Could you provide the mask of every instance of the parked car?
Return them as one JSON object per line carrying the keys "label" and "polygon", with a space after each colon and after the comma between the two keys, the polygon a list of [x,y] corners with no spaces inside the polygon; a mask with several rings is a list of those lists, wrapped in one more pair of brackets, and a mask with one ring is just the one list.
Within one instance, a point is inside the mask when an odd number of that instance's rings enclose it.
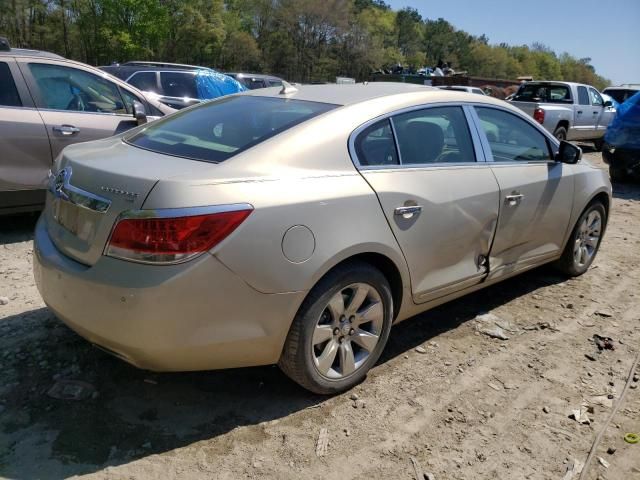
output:
{"label": "parked car", "polygon": [[485,92],[481,89],[477,87],[463,86],[454,85],[446,86],[448,85],[445,85],[436,87],[445,90],[461,91],[465,92],[470,93],[485,95]]}
{"label": "parked car", "polygon": [[609,165],[610,177],[615,181],[624,181],[635,178],[640,181],[640,90],[618,107],[618,113],[614,121],[610,124],[605,136],[605,144],[603,148],[603,161]]}
{"label": "parked car", "polygon": [[640,89],[640,84],[624,84],[619,86],[613,87],[608,87],[603,90],[603,94],[606,94],[612,97],[618,104],[622,104],[628,99],[635,95]]}
{"label": "parked car", "polygon": [[0,215],[41,209],[44,203],[47,175],[54,160],[63,148],[70,144],[107,137],[134,127],[141,123],[175,111],[151,98],[147,98],[138,90],[95,68],[47,52],[6,48],[0,51],[0,165]]}
{"label": "parked car", "polygon": [[615,109],[610,102],[604,101],[600,93],[592,86],[568,82],[557,82],[536,81],[523,83],[510,103],[521,109],[541,124],[559,140],[588,140],[593,142],[596,149],[600,150],[604,142],[604,135],[607,128],[615,116]]}
{"label": "parked car", "polygon": [[284,84],[281,78],[269,75],[248,73],[227,72],[226,74],[237,80],[239,82],[243,84],[246,88],[251,90],[259,88],[280,87]]}
{"label": "parked car", "polygon": [[148,94],[154,95],[161,102],[176,109],[181,109],[208,100],[244,91],[245,87],[234,79],[226,75],[209,68],[179,64],[155,62],[132,61],[117,65],[99,67],[103,70],[123,80]]}
{"label": "parked car", "polygon": [[[123,136],[67,148],[55,166],[45,210],[35,229],[34,266],[35,280],[46,304],[68,325],[90,341],[138,367],[160,371],[185,371],[278,363],[286,374],[310,391],[326,394],[342,391],[361,381],[380,356],[393,324],[452,299],[551,261],[570,277],[585,273],[594,259],[606,227],[612,190],[607,174],[581,160],[581,149],[567,142],[560,142],[518,109],[489,97],[408,84],[375,82],[370,84],[305,86],[255,90],[195,106]],[[485,133],[485,124],[498,133],[492,140]]]}

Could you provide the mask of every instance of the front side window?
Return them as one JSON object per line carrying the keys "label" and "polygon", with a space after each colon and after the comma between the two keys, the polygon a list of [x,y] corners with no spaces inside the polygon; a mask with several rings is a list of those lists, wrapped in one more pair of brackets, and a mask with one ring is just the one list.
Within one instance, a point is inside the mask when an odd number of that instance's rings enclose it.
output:
{"label": "front side window", "polygon": [[458,106],[450,107],[437,107],[414,111],[392,117],[400,153],[400,160],[403,165],[419,164],[476,162],[472,140],[463,110]]}
{"label": "front side window", "polygon": [[495,162],[528,161],[547,161],[552,159],[547,141],[544,135],[526,121],[513,114],[498,109],[482,107],[476,107],[481,126],[488,140]]}
{"label": "front side window", "polygon": [[10,70],[8,64],[4,62],[0,62],[0,106],[21,107],[22,105],[17,89]]}
{"label": "front side window", "polygon": [[357,157],[361,166],[373,166],[396,165],[399,163],[392,131],[389,119],[385,119],[368,127],[358,135],[355,144]]}
{"label": "front side window", "polygon": [[38,101],[38,108],[83,112],[92,112],[126,114],[127,111],[117,86],[110,81],[88,72],[79,69],[56,65],[36,63],[30,63],[29,68],[37,84],[40,94]]}
{"label": "front side window", "polygon": [[591,104],[594,106],[602,106],[604,103],[602,97],[599,92],[592,88],[590,88],[589,91],[590,96],[591,100]]}
{"label": "front side window", "polygon": [[167,96],[176,97],[199,98],[194,74],[187,72],[160,72],[160,81],[162,90],[161,94]]}
{"label": "front side window", "polygon": [[213,162],[221,162],[296,125],[335,108],[337,105],[288,99],[253,96],[227,96],[215,101],[203,103],[196,107],[183,111],[153,122],[141,131],[127,138],[127,142],[135,146],[160,153],[198,160]]}
{"label": "front side window", "polygon": [[136,72],[133,76],[129,78],[128,83],[132,85],[138,89],[144,92],[149,92],[158,93],[158,88],[157,83],[156,72],[148,71],[143,72]]}
{"label": "front side window", "polygon": [[583,86],[579,86],[578,89],[578,96],[579,104],[582,105],[590,105],[589,95],[587,91],[587,88]]}

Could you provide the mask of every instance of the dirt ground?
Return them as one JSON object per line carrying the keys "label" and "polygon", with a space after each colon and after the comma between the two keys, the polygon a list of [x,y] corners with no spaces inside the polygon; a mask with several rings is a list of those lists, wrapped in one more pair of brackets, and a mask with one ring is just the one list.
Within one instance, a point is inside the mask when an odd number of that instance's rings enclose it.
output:
{"label": "dirt ground", "polygon": [[[237,479],[241,478],[280,479],[415,479],[414,462],[434,479],[578,479],[566,470],[576,461],[583,464],[598,433],[606,429],[584,479],[640,479],[640,445],[623,441],[626,432],[640,433],[640,388],[630,388],[608,426],[607,422],[621,395],[640,345],[640,185],[615,185],[610,224],[599,255],[592,269],[580,278],[567,280],[546,266],[430,311],[394,327],[384,356],[365,382],[350,392],[330,398],[311,395],[292,383],[275,367],[183,374],[155,374],[136,369],[94,348],[59,322],[45,307],[35,288],[31,269],[33,216],[0,218],[0,297],[8,297],[8,303],[0,306],[0,476],[19,479],[78,477],[101,479]],[[60,379],[82,380],[93,386],[96,393],[81,401],[52,399],[46,392]],[[512,325],[508,340],[491,339],[476,332],[476,315],[490,311]],[[584,403],[593,407],[589,424],[581,424],[569,416]],[[596,334],[613,338],[615,349],[599,352],[591,337]],[[316,444],[320,430],[326,428],[329,441],[326,456],[316,455]],[[585,157],[604,168],[596,152]]]}

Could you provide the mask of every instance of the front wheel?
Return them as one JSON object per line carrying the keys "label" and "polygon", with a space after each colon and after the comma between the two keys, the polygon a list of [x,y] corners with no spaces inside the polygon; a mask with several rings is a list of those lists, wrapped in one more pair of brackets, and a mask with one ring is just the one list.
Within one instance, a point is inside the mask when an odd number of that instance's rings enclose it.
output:
{"label": "front wheel", "polygon": [[358,262],[339,267],[322,279],[306,298],[294,320],[286,340],[279,366],[287,376],[308,390],[320,394],[335,394],[353,387],[364,379],[368,371],[378,359],[387,341],[393,316],[392,297],[389,283],[381,272],[368,264]]}
{"label": "front wheel", "polygon": [[604,206],[601,202],[597,201],[589,205],[581,215],[572,232],[561,258],[556,263],[556,267],[564,273],[572,277],[581,275],[586,272],[594,260],[599,248],[607,221],[607,214]]}

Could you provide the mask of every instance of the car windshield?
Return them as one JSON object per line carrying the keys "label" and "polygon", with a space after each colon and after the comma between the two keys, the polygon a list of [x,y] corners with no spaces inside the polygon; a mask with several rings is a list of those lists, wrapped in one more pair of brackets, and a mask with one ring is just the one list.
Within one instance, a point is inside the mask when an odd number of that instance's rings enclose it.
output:
{"label": "car windshield", "polygon": [[229,96],[216,101],[206,103],[152,123],[141,131],[125,139],[129,144],[155,152],[192,159],[213,162],[221,162],[259,143],[298,124],[337,107],[337,105],[288,99],[253,96]]}
{"label": "car windshield", "polygon": [[571,103],[571,95],[569,87],[565,85],[554,85],[527,83],[520,87],[514,98],[515,101],[532,102],[563,103]]}
{"label": "car windshield", "polygon": [[619,103],[624,103],[627,99],[631,97],[640,90],[624,89],[625,88],[618,89],[612,88],[608,88],[603,92],[610,96]]}

